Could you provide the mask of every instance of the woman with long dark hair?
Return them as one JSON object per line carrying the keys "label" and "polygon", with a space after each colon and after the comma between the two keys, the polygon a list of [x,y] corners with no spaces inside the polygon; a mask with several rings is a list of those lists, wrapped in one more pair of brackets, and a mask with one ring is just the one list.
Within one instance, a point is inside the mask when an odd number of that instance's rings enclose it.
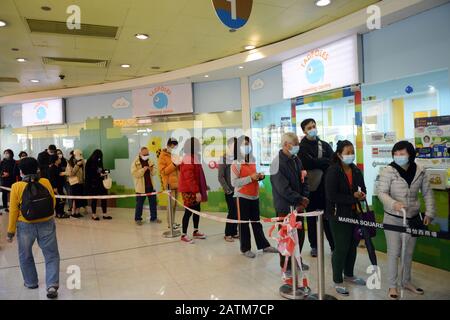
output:
{"label": "woman with long dark hair", "polygon": [[[245,221],[260,221],[259,193],[259,182],[265,178],[264,173],[258,173],[256,166],[255,159],[252,154],[252,145],[249,137],[245,136],[240,136],[237,141],[237,156],[231,167],[231,182],[234,189],[234,196],[237,202],[238,215],[240,214],[240,220]],[[257,222],[252,222],[251,224],[256,243],[258,249],[266,253],[278,253],[277,249],[271,246],[265,236],[261,223]],[[240,233],[240,250],[247,258],[255,258],[255,253],[251,251],[251,239],[249,223],[243,223],[239,225]]]}
{"label": "woman with long dark hair", "polygon": [[333,280],[337,294],[348,296],[349,292],[344,285],[344,281],[358,285],[365,285],[365,280],[354,276],[354,267],[356,260],[358,242],[354,235],[354,225],[338,221],[338,217],[351,218],[357,218],[357,202],[365,199],[366,193],[366,188],[362,172],[357,167],[354,163],[355,157],[355,152],[353,144],[349,140],[338,141],[336,152],[334,153],[331,166],[327,170],[325,181],[325,187],[327,203],[325,213],[328,218],[335,245],[332,255]]}
{"label": "woman with long dark hair", "polygon": [[[383,223],[389,225],[403,226],[403,209],[406,216],[408,226],[415,228],[421,228],[421,225],[427,225],[432,221],[435,214],[435,208],[433,192],[430,186],[428,177],[423,167],[415,163],[416,152],[414,147],[409,141],[400,141],[395,144],[392,150],[393,161],[385,168],[381,172],[377,187],[377,194],[383,205],[385,213]],[[410,291],[419,295],[424,294],[424,290],[416,286],[411,283],[411,276],[412,258],[417,238],[410,235],[392,231],[385,230],[385,234],[387,246],[388,264],[388,280],[389,286],[388,297],[391,299],[398,299],[399,295],[397,290],[398,266],[398,258],[402,250],[402,246],[405,245],[403,249],[405,253],[403,264],[404,269],[402,273],[401,286]],[[419,197],[419,190],[422,194],[426,205],[426,212],[422,223],[419,213],[420,208]],[[404,243],[401,238],[405,236]]]}
{"label": "woman with long dark hair", "polygon": [[[89,158],[86,163],[86,193],[89,195],[107,195],[107,189],[104,187],[103,182],[104,179],[107,175],[104,168],[103,163],[103,155],[102,150],[96,149]],[[103,219],[109,220],[113,218],[107,215],[107,199],[101,199],[101,206],[103,214]],[[97,199],[92,199],[91,202],[92,215],[92,219],[96,221],[101,219],[96,215],[97,203]]]}
{"label": "woman with long dark hair", "polygon": [[[197,211],[201,210],[200,204],[207,201],[207,187],[205,175],[201,163],[201,145],[198,139],[192,137],[185,142],[183,150],[184,154],[180,167],[180,171],[178,185],[178,191],[182,193],[183,202],[185,206],[193,210]],[[185,209],[185,211],[182,222],[182,232],[181,241],[188,243],[193,243],[194,241],[187,236],[187,232],[190,218],[192,213],[189,209]],[[200,216],[193,213],[193,222],[194,226],[193,239],[206,239],[206,235],[198,231]]]}

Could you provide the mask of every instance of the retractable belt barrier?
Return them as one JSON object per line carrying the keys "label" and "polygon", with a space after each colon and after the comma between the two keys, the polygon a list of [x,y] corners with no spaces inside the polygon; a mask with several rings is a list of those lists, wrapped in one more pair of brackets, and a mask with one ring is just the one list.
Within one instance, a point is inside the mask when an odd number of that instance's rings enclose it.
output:
{"label": "retractable belt barrier", "polygon": [[[171,193],[168,189],[167,191],[163,191],[139,194],[111,195],[92,195],[84,196],[62,195],[55,195],[56,198],[61,199],[114,199],[138,197],[144,197],[154,195],[162,194],[166,193],[167,194],[182,207],[204,218],[219,222],[226,223],[242,224],[249,223],[273,223],[282,222],[288,214],[282,216],[284,217],[265,218],[256,221],[246,220],[239,220],[224,218],[198,211],[188,207],[171,195]],[[367,227],[374,227],[378,229],[410,234],[416,236],[422,236],[441,239],[450,240],[450,233],[444,232],[440,232],[411,228],[402,226],[379,223],[360,220],[355,218],[337,217],[337,221],[345,223]],[[313,212],[298,213],[295,215],[305,217],[313,217],[322,212],[323,211],[311,211]],[[0,189],[7,191],[11,191],[11,188],[0,186]]]}

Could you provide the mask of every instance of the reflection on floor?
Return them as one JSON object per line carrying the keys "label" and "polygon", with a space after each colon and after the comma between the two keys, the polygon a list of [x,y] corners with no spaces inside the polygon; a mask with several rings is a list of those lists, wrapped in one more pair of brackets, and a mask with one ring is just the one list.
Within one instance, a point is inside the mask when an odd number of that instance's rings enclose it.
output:
{"label": "reflection on floor", "polygon": [[[181,243],[178,238],[166,239],[161,236],[166,229],[166,224],[146,224],[142,226],[135,226],[133,219],[133,209],[109,209],[114,219],[110,221],[102,220],[98,222],[86,218],[79,220],[59,220],[57,225],[58,239],[61,257],[60,292],[59,299],[281,299],[278,292],[281,282],[277,255],[258,253],[256,259],[248,259],[240,254],[238,242],[230,243],[224,241],[223,236],[224,225],[201,218],[200,223],[200,230],[208,235],[207,240],[197,240],[195,244]],[[10,244],[5,242],[7,215],[0,216],[1,225],[0,256],[0,299],[46,299],[43,257],[37,247],[34,248],[40,282],[40,289],[36,290],[25,289],[18,264],[17,241]],[[417,296],[405,291],[405,299],[450,299],[450,272],[415,263],[413,267],[413,280],[426,291],[425,296]],[[340,299],[387,299],[386,277],[386,255],[378,252],[379,264],[381,269],[382,283],[380,290],[350,286],[350,297],[336,297]],[[317,275],[317,259],[309,257],[309,245],[306,241],[304,250],[305,254],[304,261],[311,266],[308,276],[312,290],[316,293]],[[81,268],[81,290],[69,290],[66,284],[69,275],[66,271],[72,264]],[[359,249],[355,274],[367,278],[366,269],[369,263],[365,249]],[[325,263],[326,292],[336,296],[331,280],[330,252],[326,245]],[[165,223],[165,212],[160,212],[160,217]],[[177,214],[177,221],[181,220],[182,212]]]}

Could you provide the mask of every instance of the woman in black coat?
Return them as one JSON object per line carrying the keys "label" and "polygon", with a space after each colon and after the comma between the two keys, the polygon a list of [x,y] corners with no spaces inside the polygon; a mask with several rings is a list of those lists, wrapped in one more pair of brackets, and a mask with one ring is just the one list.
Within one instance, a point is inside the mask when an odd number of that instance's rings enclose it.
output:
{"label": "woman in black coat", "polygon": [[[89,195],[107,195],[107,191],[103,185],[103,181],[106,175],[103,165],[103,154],[101,150],[97,149],[92,154],[86,163],[86,171],[85,175],[86,185],[86,193]],[[109,220],[113,218],[107,215],[107,200],[102,198],[101,204],[103,215],[103,219]],[[101,219],[96,215],[97,199],[92,199],[91,202],[92,215],[92,219],[97,221]]]}
{"label": "woman in black coat", "polygon": [[[0,163],[1,180],[1,184],[3,187],[10,188],[15,181],[16,183],[15,173],[16,169],[16,163],[14,159],[14,152],[10,149],[6,149],[3,155],[3,159]],[[8,203],[8,195],[9,191],[2,190],[2,197],[3,207],[7,213],[9,212]]]}
{"label": "woman in black coat", "polygon": [[334,250],[332,254],[332,259],[333,279],[337,293],[348,297],[349,293],[344,285],[344,281],[358,285],[366,285],[363,279],[355,277],[353,273],[356,260],[358,241],[354,236],[354,225],[338,221],[338,217],[351,218],[357,217],[357,202],[365,199],[366,189],[362,172],[358,169],[354,163],[355,155],[353,144],[347,140],[337,142],[337,148],[332,161],[332,165],[328,168],[325,179],[325,187],[327,203],[325,212],[329,220],[331,230],[335,244]]}

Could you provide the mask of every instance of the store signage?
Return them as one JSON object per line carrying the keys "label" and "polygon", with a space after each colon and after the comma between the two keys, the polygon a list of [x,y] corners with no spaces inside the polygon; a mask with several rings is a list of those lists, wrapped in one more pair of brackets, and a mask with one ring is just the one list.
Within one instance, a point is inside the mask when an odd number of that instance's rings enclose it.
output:
{"label": "store signage", "polygon": [[192,86],[189,82],[189,84],[176,85],[172,86],[160,86],[143,89],[136,89],[132,91],[133,113],[134,117],[156,116],[189,113],[193,113],[193,101]]}
{"label": "store signage", "polygon": [[282,65],[283,87],[283,98],[288,99],[338,88],[359,83],[359,69],[357,35],[345,38],[324,46],[313,50],[294,58],[286,61]]}
{"label": "store signage", "polygon": [[22,104],[22,122],[23,126],[32,126],[47,125],[60,124],[64,123],[63,99],[54,99],[52,100],[40,101]]}
{"label": "store signage", "polygon": [[231,29],[235,30],[240,28],[244,26],[247,22],[251,14],[253,4],[253,0],[212,0],[213,5],[217,15],[221,22],[226,26]]}

